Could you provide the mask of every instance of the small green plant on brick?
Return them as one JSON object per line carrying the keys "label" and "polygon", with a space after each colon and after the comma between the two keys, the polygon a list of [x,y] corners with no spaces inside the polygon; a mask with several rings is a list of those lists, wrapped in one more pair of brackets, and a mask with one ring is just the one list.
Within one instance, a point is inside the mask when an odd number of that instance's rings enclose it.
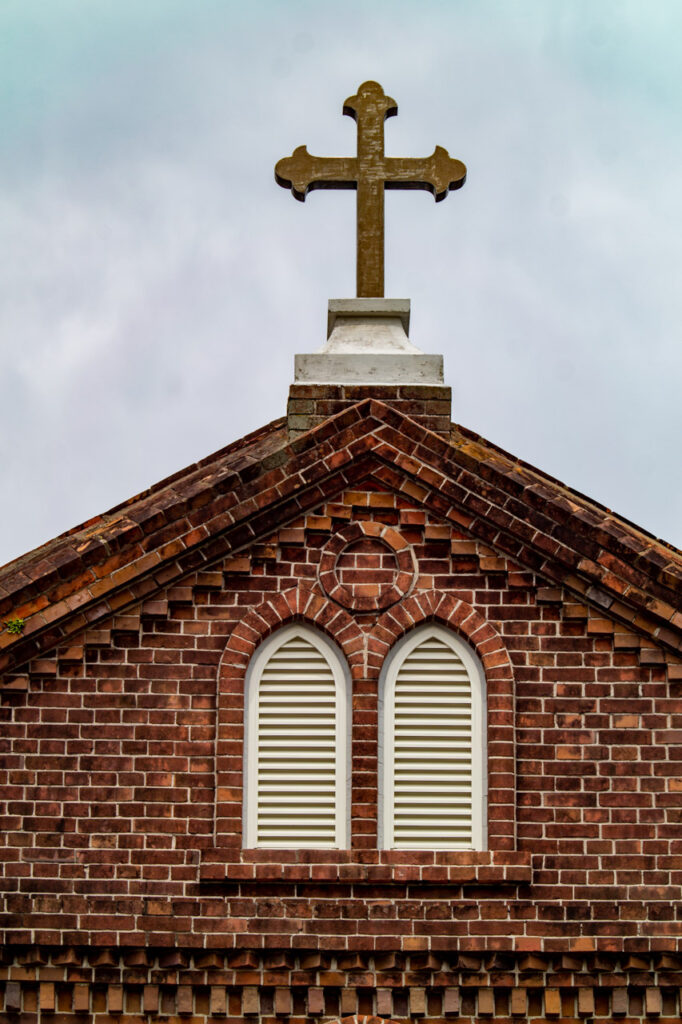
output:
{"label": "small green plant on brick", "polygon": [[7,632],[11,635],[21,635],[25,627],[25,620],[19,617],[6,620],[4,624]]}

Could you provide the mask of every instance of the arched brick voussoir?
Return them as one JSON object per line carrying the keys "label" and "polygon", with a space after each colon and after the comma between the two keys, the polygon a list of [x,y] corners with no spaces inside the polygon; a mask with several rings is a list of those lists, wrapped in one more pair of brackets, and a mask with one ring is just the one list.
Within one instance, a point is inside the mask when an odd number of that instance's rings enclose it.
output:
{"label": "arched brick voussoir", "polygon": [[368,677],[378,678],[386,657],[381,648],[386,644],[391,647],[404,635],[419,625],[429,622],[437,622],[459,634],[477,654],[484,669],[487,691],[488,807],[488,847],[492,850],[511,850],[515,848],[516,823],[514,722],[515,716],[513,667],[509,653],[499,633],[473,606],[450,595],[442,595],[434,590],[421,592],[405,599],[381,615],[372,633],[379,639],[376,652],[370,647],[367,672]]}
{"label": "arched brick voussoir", "polygon": [[473,606],[450,595],[442,595],[434,590],[421,592],[405,599],[378,618],[373,633],[392,646],[402,636],[416,626],[427,621],[437,621],[453,629],[474,648],[482,663],[485,671],[498,681],[506,679],[510,685],[510,694],[513,689],[513,667],[508,650],[501,636],[490,622],[483,617]]}
{"label": "arched brick voussoir", "polygon": [[276,629],[296,621],[305,622],[317,628],[337,644],[348,663],[352,676],[356,677],[364,673],[364,635],[353,618],[345,611],[303,584],[272,596],[263,603],[249,610],[244,617],[235,627],[229,637],[218,669],[218,693],[235,692],[235,680],[243,685],[249,663],[259,645]]}

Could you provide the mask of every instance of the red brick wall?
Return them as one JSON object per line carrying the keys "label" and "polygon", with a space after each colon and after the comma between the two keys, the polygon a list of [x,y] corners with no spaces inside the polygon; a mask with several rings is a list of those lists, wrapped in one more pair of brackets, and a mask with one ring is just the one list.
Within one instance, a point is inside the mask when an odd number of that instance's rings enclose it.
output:
{"label": "red brick wall", "polygon": [[[437,978],[443,956],[478,957],[473,966],[455,965],[466,1017],[494,1012],[476,1001],[485,956],[513,956],[498,1015],[553,1015],[519,980],[519,956],[537,956],[544,987],[572,1000],[567,1016],[609,1015],[613,1010],[609,988],[597,1009],[578,993],[580,971],[595,985],[594,956],[603,956],[613,972],[637,971],[637,956],[649,981],[631,982],[627,1013],[641,1016],[656,957],[674,957],[665,969],[677,972],[676,951],[680,940],[682,703],[679,682],[667,681],[664,654],[603,615],[573,601],[495,551],[425,513],[416,500],[374,489],[345,493],[246,553],[187,580],[27,666],[28,690],[10,689],[0,710],[4,935],[10,949],[148,948],[145,985],[159,969],[158,950],[182,949],[192,970],[191,950],[288,949],[288,956],[323,955],[312,976],[294,959],[264,983],[264,965],[241,968],[239,1000],[252,985],[259,989],[259,1013],[273,1016],[279,986],[290,999],[296,970],[306,999],[290,1007],[292,1015],[374,1013],[385,987],[394,993],[381,1014],[405,1017],[413,989],[417,1016],[448,1016]],[[491,854],[377,852],[375,842],[377,674],[390,643],[415,622],[431,618],[448,623],[476,646],[487,670],[489,696]],[[335,636],[349,658],[353,676],[353,848],[350,852],[240,851],[242,704],[239,680],[254,643],[288,616],[309,619]],[[408,552],[416,571],[405,596],[389,608],[338,609],[317,581],[325,544],[353,523],[378,524],[370,530]],[[336,971],[334,956],[354,956],[366,974],[370,955],[404,958],[351,984],[353,995],[340,1002],[353,968],[342,966],[340,978],[320,981],[319,971]],[[652,1015],[676,1013],[675,992],[682,975],[672,975]],[[435,956],[425,983],[409,957]],[[56,986],[82,984],[60,965]],[[229,1003],[232,974],[223,984],[228,1015],[243,1012]],[[164,987],[139,999],[162,1000]],[[260,632],[248,632],[260,614]],[[205,972],[196,985],[212,985]]]}

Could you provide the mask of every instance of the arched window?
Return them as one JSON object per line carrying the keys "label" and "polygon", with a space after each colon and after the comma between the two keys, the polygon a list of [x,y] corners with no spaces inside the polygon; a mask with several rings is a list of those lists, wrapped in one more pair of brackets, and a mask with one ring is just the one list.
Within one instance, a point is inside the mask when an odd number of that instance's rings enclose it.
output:
{"label": "arched window", "polygon": [[347,812],[348,687],[345,666],[334,645],[321,634],[304,625],[298,624],[279,629],[256,651],[248,671],[246,690],[246,765],[245,846],[279,848],[347,848],[349,831]]}
{"label": "arched window", "polygon": [[470,647],[449,630],[429,624],[406,635],[391,652],[382,674],[382,749],[380,846],[389,849],[484,849],[487,842],[487,818],[485,678],[480,663]]}

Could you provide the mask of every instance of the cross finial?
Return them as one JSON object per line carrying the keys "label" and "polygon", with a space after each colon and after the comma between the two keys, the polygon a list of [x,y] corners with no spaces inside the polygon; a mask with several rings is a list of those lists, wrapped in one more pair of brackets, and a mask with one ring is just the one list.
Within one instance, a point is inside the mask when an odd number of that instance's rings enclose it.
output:
{"label": "cross finial", "polygon": [[275,178],[280,185],[291,189],[294,197],[303,202],[308,192],[315,189],[357,189],[357,297],[381,297],[384,293],[384,189],[421,189],[430,191],[437,201],[444,199],[449,190],[461,187],[465,182],[466,168],[461,161],[449,157],[447,150],[437,145],[432,155],[426,158],[386,158],[384,150],[384,120],[397,114],[397,105],[376,82],[368,81],[361,85],[356,95],[349,97],[343,105],[343,113],[353,117],[357,123],[357,157],[326,158],[309,155],[306,145],[296,148],[291,157],[280,160],[275,167]]}

